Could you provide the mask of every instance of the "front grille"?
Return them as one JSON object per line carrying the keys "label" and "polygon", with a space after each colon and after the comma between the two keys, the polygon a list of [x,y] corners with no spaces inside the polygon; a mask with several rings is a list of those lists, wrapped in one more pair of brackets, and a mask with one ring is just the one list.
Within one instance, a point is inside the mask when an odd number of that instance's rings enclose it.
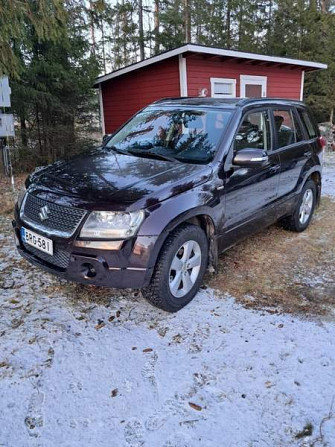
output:
{"label": "front grille", "polygon": [[[33,226],[37,228],[65,236],[69,236],[73,235],[86,213],[86,211],[82,209],[59,205],[45,200],[27,193],[23,206],[22,215],[22,219]],[[46,220],[41,220],[39,214],[44,206],[48,206],[48,216]]]}
{"label": "front grille", "polygon": [[66,269],[68,266],[70,258],[70,252],[63,251],[54,246],[54,254],[50,255],[39,250],[29,245],[22,241],[26,251],[48,263],[53,265],[62,269]]}

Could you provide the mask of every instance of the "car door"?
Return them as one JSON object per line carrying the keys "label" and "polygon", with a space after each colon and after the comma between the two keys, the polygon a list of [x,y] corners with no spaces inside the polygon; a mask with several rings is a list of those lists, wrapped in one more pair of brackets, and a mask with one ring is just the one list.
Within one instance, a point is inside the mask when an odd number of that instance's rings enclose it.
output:
{"label": "car door", "polygon": [[280,178],[278,194],[278,198],[283,198],[295,192],[298,186],[301,172],[307,160],[312,154],[312,149],[309,144],[305,139],[297,113],[294,107],[284,107],[272,108],[274,122],[275,136],[275,152],[279,155],[281,166]]}
{"label": "car door", "polygon": [[[280,166],[278,153],[273,152],[273,132],[270,111],[266,109],[255,109],[246,113],[242,118],[225,164],[225,215],[223,233],[225,240],[229,240],[229,246],[237,238],[243,235],[243,225],[257,220],[263,216],[271,223],[274,215],[270,206],[276,201],[278,194]],[[263,149],[268,154],[268,164],[251,168],[246,168],[234,166],[233,161],[234,156],[240,149],[255,148]],[[223,248],[227,245],[224,240]]]}

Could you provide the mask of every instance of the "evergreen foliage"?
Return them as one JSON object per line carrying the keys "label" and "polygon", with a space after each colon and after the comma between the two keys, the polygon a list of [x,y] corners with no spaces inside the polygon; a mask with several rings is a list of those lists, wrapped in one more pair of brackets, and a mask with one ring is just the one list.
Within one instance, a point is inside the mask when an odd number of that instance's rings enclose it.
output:
{"label": "evergreen foliage", "polygon": [[[29,14],[20,15],[20,32],[14,40],[11,49],[12,53],[11,64],[5,66],[12,76],[11,82],[12,92],[12,110],[15,114],[20,125],[21,151],[28,163],[41,164],[50,162],[76,151],[78,147],[86,144],[84,136],[85,125],[91,123],[92,105],[97,94],[92,88],[93,82],[99,71],[98,59],[92,53],[89,39],[90,27],[87,20],[88,12],[78,0],[68,0],[62,3],[57,0],[44,1],[45,7],[42,12],[47,15],[53,11],[53,6],[58,6],[62,20],[57,23],[57,34],[54,29],[48,31],[46,26],[34,23],[40,15],[42,2],[31,0],[25,2],[29,8]],[[97,109],[97,100],[93,107]]]}
{"label": "evergreen foliage", "polygon": [[0,0],[0,73],[7,73],[11,76],[13,109],[20,125],[22,148],[28,148],[34,155],[34,163],[51,161],[82,146],[83,124],[91,123],[98,110],[96,92],[91,89],[96,76],[138,61],[144,55],[148,57],[188,42],[239,50],[325,62],[330,68],[319,72],[306,73],[305,84],[305,101],[311,105],[319,121],[330,120],[335,106],[335,0],[94,0]]}

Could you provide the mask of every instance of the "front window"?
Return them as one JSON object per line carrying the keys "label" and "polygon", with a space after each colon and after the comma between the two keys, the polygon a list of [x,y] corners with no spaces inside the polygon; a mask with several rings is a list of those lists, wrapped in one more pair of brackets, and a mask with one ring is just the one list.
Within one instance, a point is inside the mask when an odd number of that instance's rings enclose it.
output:
{"label": "front window", "polygon": [[246,115],[243,120],[240,126],[237,134],[235,138],[235,143],[234,147],[235,153],[241,149],[252,148],[262,149],[268,152],[271,148],[271,140],[269,118],[267,111],[260,111],[256,112],[252,112]]}
{"label": "front window", "polygon": [[227,126],[231,113],[230,111],[215,110],[171,109],[159,109],[149,108],[138,114],[107,142],[106,146],[118,151],[128,154],[142,156],[148,156],[160,158],[176,159],[180,161],[194,163],[208,163],[213,159],[220,139]]}

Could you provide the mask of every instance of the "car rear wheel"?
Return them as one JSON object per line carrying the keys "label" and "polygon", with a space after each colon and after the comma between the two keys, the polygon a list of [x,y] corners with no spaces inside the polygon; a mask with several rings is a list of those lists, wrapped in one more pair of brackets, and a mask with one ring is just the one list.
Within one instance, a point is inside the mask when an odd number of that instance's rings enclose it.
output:
{"label": "car rear wheel", "polygon": [[283,219],[283,224],[284,228],[292,231],[301,232],[305,230],[308,226],[312,218],[314,212],[316,201],[316,185],[312,180],[308,180],[304,186],[300,195],[299,200],[297,204],[293,214],[287,218]]}
{"label": "car rear wheel", "polygon": [[168,312],[175,312],[179,310],[191,301],[194,297],[199,289],[207,266],[208,258],[208,243],[206,235],[202,229],[195,225],[187,224],[183,224],[174,231],[167,239],[163,247],[156,265],[150,285],[146,288],[142,290],[143,296],[152,304]]}

